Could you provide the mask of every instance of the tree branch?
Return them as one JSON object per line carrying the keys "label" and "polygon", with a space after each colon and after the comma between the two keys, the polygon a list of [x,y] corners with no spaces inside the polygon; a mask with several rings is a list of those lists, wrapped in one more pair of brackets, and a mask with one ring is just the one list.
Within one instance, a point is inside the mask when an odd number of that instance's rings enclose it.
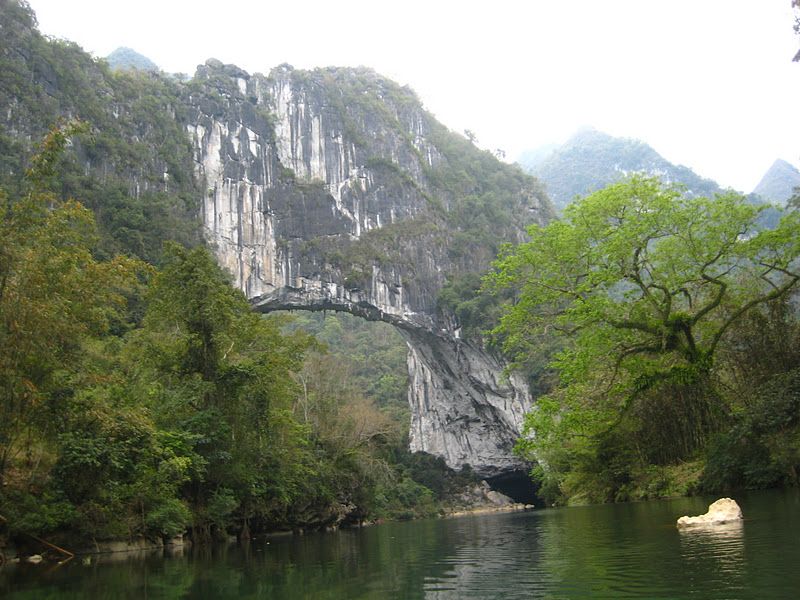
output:
{"label": "tree branch", "polygon": [[705,306],[698,311],[691,320],[689,324],[691,326],[695,325],[707,314],[716,308],[720,305],[728,286],[725,282],[720,281],[702,272],[701,277],[708,282],[718,286],[718,291],[715,297]]}
{"label": "tree branch", "polygon": [[790,279],[784,285],[772,290],[772,291],[748,302],[732,313],[719,329],[712,339],[709,349],[709,356],[713,355],[715,349],[725,332],[730,326],[734,322],[745,313],[757,305],[779,298],[789,292],[800,280],[800,275],[792,274],[784,269],[776,269],[785,273],[790,274]]}
{"label": "tree branch", "polygon": [[608,318],[601,319],[613,327],[620,329],[627,329],[640,331],[654,335],[659,335],[661,332],[660,328],[648,324],[642,321],[636,321],[616,320]]}
{"label": "tree branch", "polygon": [[616,379],[624,359],[632,355],[649,352],[656,353],[660,352],[660,346],[651,344],[642,344],[642,345],[630,347],[625,350],[619,355],[615,361],[613,372],[609,381],[609,383],[602,395],[609,393],[613,384]]}

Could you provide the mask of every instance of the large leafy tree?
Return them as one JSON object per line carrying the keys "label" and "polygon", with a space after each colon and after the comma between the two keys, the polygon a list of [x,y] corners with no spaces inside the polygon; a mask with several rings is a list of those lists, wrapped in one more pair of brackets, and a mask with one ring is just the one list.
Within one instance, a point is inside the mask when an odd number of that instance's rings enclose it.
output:
{"label": "large leafy tree", "polygon": [[63,399],[71,394],[69,381],[80,371],[84,358],[84,343],[103,334],[124,318],[126,303],[125,291],[134,285],[141,263],[121,257],[108,261],[97,261],[91,252],[97,240],[92,213],[74,200],[62,202],[51,192],[54,169],[70,136],[81,129],[79,125],[70,124],[52,130],[46,137],[27,174],[21,194],[8,195],[0,189],[0,361],[0,483],[4,478],[9,463],[24,445],[23,438],[48,436],[64,412]]}
{"label": "large leafy tree", "polygon": [[305,489],[312,467],[308,447],[308,431],[293,418],[292,407],[298,391],[291,374],[301,367],[308,337],[282,335],[276,323],[253,312],[243,294],[230,285],[227,277],[206,248],[186,249],[171,242],[164,247],[164,266],[151,283],[142,329],[132,333],[127,351],[137,364],[133,378],[150,404],[158,426],[190,441],[189,450],[194,466],[184,493],[193,511],[195,531],[201,536],[226,527],[235,520],[244,528],[252,518],[277,519]]}
{"label": "large leafy tree", "polygon": [[[788,294],[797,284],[800,274],[794,262],[800,252],[800,214],[788,212],[775,230],[759,229],[758,218],[761,209],[730,192],[712,199],[685,197],[678,188],[666,186],[655,179],[635,176],[569,205],[561,221],[530,229],[531,241],[506,249],[496,263],[491,282],[497,288],[515,290],[516,300],[508,309],[495,332],[503,338],[505,349],[523,363],[543,348],[551,348],[553,336],[561,338],[562,349],[552,361],[560,376],[560,387],[540,401],[526,422],[530,437],[521,445],[542,460],[546,448],[576,448],[576,452],[598,452],[597,444],[632,413],[638,413],[640,427],[651,432],[670,431],[666,421],[692,420],[691,428],[673,432],[662,443],[676,445],[678,454],[692,451],[712,424],[715,398],[707,383],[713,370],[715,354],[727,331],[752,309]],[[682,416],[669,409],[680,404]]]}

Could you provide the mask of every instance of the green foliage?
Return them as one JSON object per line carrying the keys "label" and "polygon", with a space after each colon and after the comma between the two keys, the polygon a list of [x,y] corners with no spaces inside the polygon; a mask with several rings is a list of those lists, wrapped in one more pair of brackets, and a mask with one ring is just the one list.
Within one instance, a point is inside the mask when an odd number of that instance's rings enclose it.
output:
{"label": "green foliage", "polygon": [[465,273],[450,277],[440,291],[437,297],[437,308],[445,314],[453,315],[462,329],[462,336],[476,340],[498,325],[501,314],[503,301],[508,295],[492,294],[482,288],[482,276],[477,273]]}
{"label": "green foliage", "polygon": [[305,490],[312,465],[304,429],[291,417],[291,407],[298,391],[290,374],[300,367],[307,340],[304,336],[282,337],[276,324],[253,313],[242,293],[232,288],[208,251],[199,247],[190,251],[174,245],[166,249],[164,270],[152,282],[142,329],[131,336],[131,354],[142,361],[138,385],[150,388],[148,403],[159,427],[170,431],[190,433],[191,450],[202,459],[187,485],[196,530],[210,532],[223,529],[236,519],[275,519]]}
{"label": "green foliage", "polygon": [[546,222],[555,215],[540,182],[523,173],[519,167],[502,163],[490,152],[479,150],[469,141],[430,118],[428,125],[430,129],[429,139],[445,159],[426,170],[436,196],[440,198],[446,212],[446,220],[451,237],[447,244],[449,256],[455,266],[453,276],[465,271],[482,272],[496,255],[502,243],[519,240],[519,229],[532,222]]}
{"label": "green foliage", "polygon": [[454,471],[447,466],[443,458],[435,456],[422,452],[410,453],[404,448],[398,454],[398,462],[405,468],[412,479],[429,489],[434,495],[437,501],[446,502],[469,486],[473,486],[480,481],[467,465],[459,472]]}
{"label": "green foliage", "polygon": [[[299,423],[293,413],[299,390],[292,375],[300,369],[310,339],[304,334],[282,335],[278,323],[253,313],[242,293],[233,289],[207,249],[165,245],[163,270],[156,272],[131,259],[95,260],[90,250],[95,241],[92,214],[74,201],[62,203],[48,190],[57,178],[59,158],[72,131],[64,128],[47,136],[29,174],[30,191],[21,197],[3,197],[0,285],[2,416],[0,422],[4,509],[14,531],[51,534],[66,528],[88,540],[144,535],[156,537],[178,535],[190,525],[198,540],[257,519],[264,527],[293,521],[292,509],[300,498],[313,496],[311,479],[325,463],[339,465],[331,480],[340,487],[318,501],[331,503],[367,470],[351,450],[361,451],[365,440],[357,412],[341,412],[339,432],[350,435],[350,446],[330,432],[326,445],[316,441],[308,423]],[[313,450],[316,443],[328,453],[320,460]],[[48,499],[46,505],[36,505],[36,497]]]}
{"label": "green foliage", "polygon": [[186,530],[186,526],[190,521],[190,512],[183,501],[178,498],[172,497],[165,497],[148,511],[145,517],[144,526],[144,531],[157,534],[165,538],[171,538],[182,534]]}
{"label": "green foliage", "polygon": [[562,482],[562,492],[573,496],[591,489],[592,499],[610,500],[628,497],[626,491],[644,464],[668,465],[692,457],[721,426],[728,410],[713,379],[716,353],[727,331],[754,309],[788,295],[800,278],[792,265],[799,252],[797,214],[787,213],[775,230],[760,230],[757,223],[760,210],[733,194],[710,199],[686,197],[653,179],[634,177],[596,193],[566,208],[564,220],[530,231],[531,241],[507,250],[496,263],[490,282],[499,289],[514,289],[518,295],[496,329],[506,348],[522,365],[555,335],[565,342],[553,360],[561,384],[526,417],[526,439],[520,443],[520,451],[540,461],[539,475]]}
{"label": "green foliage", "polygon": [[295,316],[290,328],[302,328],[311,333],[322,343],[322,352],[310,352],[300,376],[304,391],[302,399],[296,406],[295,414],[311,426],[320,459],[317,469],[317,491],[330,497],[357,504],[359,514],[375,518],[413,518],[435,514],[467,486],[476,482],[471,472],[455,473],[439,458],[423,453],[409,453],[406,432],[408,424],[406,346],[401,336],[389,324],[371,323],[347,314],[309,314]]}
{"label": "green foliage", "polygon": [[[106,539],[141,534],[159,537],[183,532],[189,522],[189,508],[177,497],[179,488],[188,478],[189,457],[176,455],[162,444],[162,437],[145,411],[126,401],[124,408],[113,404],[124,397],[124,391],[114,387],[110,389],[101,386],[83,395],[71,408],[68,421],[57,441],[58,456],[51,473],[53,486],[62,491],[75,508],[78,516],[73,524],[77,531],[90,539]],[[110,391],[114,396],[103,398]]]}
{"label": "green foliage", "polygon": [[800,466],[800,366],[787,372],[774,375],[753,389],[744,390],[746,401],[737,412],[731,428],[717,435],[709,445],[706,468],[700,486],[709,491],[725,491],[742,488],[758,489],[783,485],[797,485]]}
{"label": "green foliage", "polygon": [[379,517],[399,520],[403,520],[433,516],[437,514],[437,507],[433,492],[427,487],[405,475],[400,475],[398,478],[386,484],[380,485],[375,492],[375,514]]}
{"label": "green foliage", "polygon": [[372,322],[344,313],[293,313],[291,322],[286,327],[293,332],[300,328],[310,334],[323,345],[324,351],[334,363],[338,363],[340,376],[349,380],[354,388],[381,409],[399,415],[399,420],[406,421],[408,417],[407,395],[408,379],[406,360],[407,348],[404,340],[394,327],[382,322]]}
{"label": "green foliage", "polygon": [[[405,443],[405,345],[390,328],[377,336],[358,321],[344,326],[337,320],[322,321],[318,334],[333,347],[352,349],[344,369],[341,359],[316,353],[305,356],[312,339],[301,331],[281,334],[282,320],[256,315],[205,249],[166,244],[159,272],[131,260],[95,261],[88,250],[92,237],[92,215],[75,203],[60,204],[49,192],[34,192],[8,203],[3,269],[4,358],[26,358],[2,363],[5,388],[4,451],[9,477],[2,493],[12,530],[51,535],[67,530],[87,541],[132,536],[169,537],[190,529],[197,541],[231,531],[292,525],[323,527],[345,506],[353,519],[431,515],[438,507],[432,491],[413,480],[394,458]],[[59,132],[43,146],[59,152],[67,139]],[[25,318],[25,336],[13,330]],[[356,384],[363,381],[368,394],[366,398]]]}
{"label": "green foliage", "polygon": [[223,487],[217,489],[212,493],[207,506],[206,513],[206,517],[212,525],[223,531],[232,523],[232,518],[234,513],[239,506],[239,501],[232,490]]}
{"label": "green foliage", "polygon": [[10,530],[14,534],[37,532],[49,532],[56,531],[75,524],[79,516],[72,504],[64,498],[61,492],[50,488],[43,490],[26,490],[16,486],[9,486],[0,491],[0,504],[3,508],[3,515],[7,520]]}
{"label": "green foliage", "polygon": [[[100,238],[98,252],[104,259],[123,252],[153,262],[158,260],[162,239],[174,239],[188,244],[197,242],[199,225],[195,212],[196,185],[191,150],[185,134],[185,109],[180,85],[168,77],[140,72],[112,73],[104,62],[94,60],[73,43],[45,38],[36,30],[35,19],[27,4],[9,0],[0,8],[0,25],[4,33],[0,42],[0,105],[9,107],[8,115],[0,127],[0,185],[16,196],[23,192],[21,176],[35,154],[29,140],[42,138],[53,125],[65,118],[80,118],[86,129],[73,137],[69,151],[52,155],[53,163],[47,166],[47,190],[64,200],[75,196],[94,212]],[[34,169],[44,174],[41,164]]]}
{"label": "green foliage", "polygon": [[24,197],[11,198],[0,191],[4,206],[0,230],[0,482],[21,436],[33,426],[44,436],[52,431],[52,420],[63,408],[62,398],[70,393],[63,383],[70,375],[80,372],[83,357],[82,340],[101,336],[122,319],[126,306],[124,294],[136,287],[136,274],[142,270],[142,264],[121,257],[105,262],[95,260],[91,252],[95,241],[93,220],[90,212],[74,201],[60,202],[51,194],[42,190],[51,174],[51,166],[66,141],[67,130],[54,130],[45,140],[28,176],[31,189]]}

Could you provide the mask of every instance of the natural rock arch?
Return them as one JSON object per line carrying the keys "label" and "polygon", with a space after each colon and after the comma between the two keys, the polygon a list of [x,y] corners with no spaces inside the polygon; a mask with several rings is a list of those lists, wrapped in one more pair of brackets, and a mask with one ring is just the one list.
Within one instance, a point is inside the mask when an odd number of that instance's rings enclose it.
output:
{"label": "natural rock arch", "polygon": [[274,292],[251,300],[254,307],[263,312],[278,310],[325,310],[346,312],[369,320],[386,322],[395,326],[407,342],[409,381],[408,399],[412,414],[409,433],[411,451],[422,451],[442,457],[450,467],[458,469],[468,464],[480,477],[489,478],[524,470],[526,465],[511,452],[518,435],[524,414],[531,406],[531,398],[524,381],[514,374],[507,376],[503,373],[504,364],[478,344],[452,336],[447,330],[433,331],[414,322],[384,311],[358,292],[343,290],[340,296],[326,292],[341,289],[337,284],[321,285],[319,281],[304,281],[301,288],[281,287]]}
{"label": "natural rock arch", "polygon": [[[531,399],[524,380],[503,374],[505,365],[478,343],[460,338],[460,324],[437,309],[437,295],[450,273],[485,270],[492,253],[475,244],[467,256],[454,256],[451,247],[460,231],[450,228],[448,217],[459,208],[459,196],[440,182],[456,180],[469,164],[478,165],[506,184],[503,199],[513,217],[506,225],[487,226],[500,239],[522,239],[525,222],[546,222],[553,210],[534,181],[446,130],[424,111],[413,93],[366,70],[331,69],[297,73],[285,65],[265,77],[211,60],[198,70],[197,79],[211,83],[218,92],[190,96],[187,128],[196,161],[196,173],[207,191],[200,204],[205,238],[257,310],[299,309],[343,311],[396,326],[408,343],[411,448],[440,456],[454,469],[467,465],[484,478],[520,471],[525,466],[511,451]],[[473,208],[480,209],[483,196],[473,197]]]}

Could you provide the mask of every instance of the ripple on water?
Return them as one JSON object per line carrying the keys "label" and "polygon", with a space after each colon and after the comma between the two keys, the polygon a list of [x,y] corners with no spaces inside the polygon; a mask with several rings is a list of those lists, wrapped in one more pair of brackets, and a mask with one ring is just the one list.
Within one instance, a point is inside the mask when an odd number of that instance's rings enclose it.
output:
{"label": "ripple on water", "polygon": [[789,492],[755,494],[741,499],[745,522],[711,530],[678,531],[674,523],[679,515],[705,513],[707,498],[467,517],[460,519],[397,523],[335,534],[272,539],[269,545],[231,546],[226,551],[155,561],[86,567],[75,565],[47,572],[32,569],[0,570],[0,597],[16,599],[45,598],[71,599],[86,598],[237,598],[381,599],[399,598],[445,600],[468,598],[511,600],[519,598],[652,598],[749,599],[795,598],[800,587],[800,497]]}

